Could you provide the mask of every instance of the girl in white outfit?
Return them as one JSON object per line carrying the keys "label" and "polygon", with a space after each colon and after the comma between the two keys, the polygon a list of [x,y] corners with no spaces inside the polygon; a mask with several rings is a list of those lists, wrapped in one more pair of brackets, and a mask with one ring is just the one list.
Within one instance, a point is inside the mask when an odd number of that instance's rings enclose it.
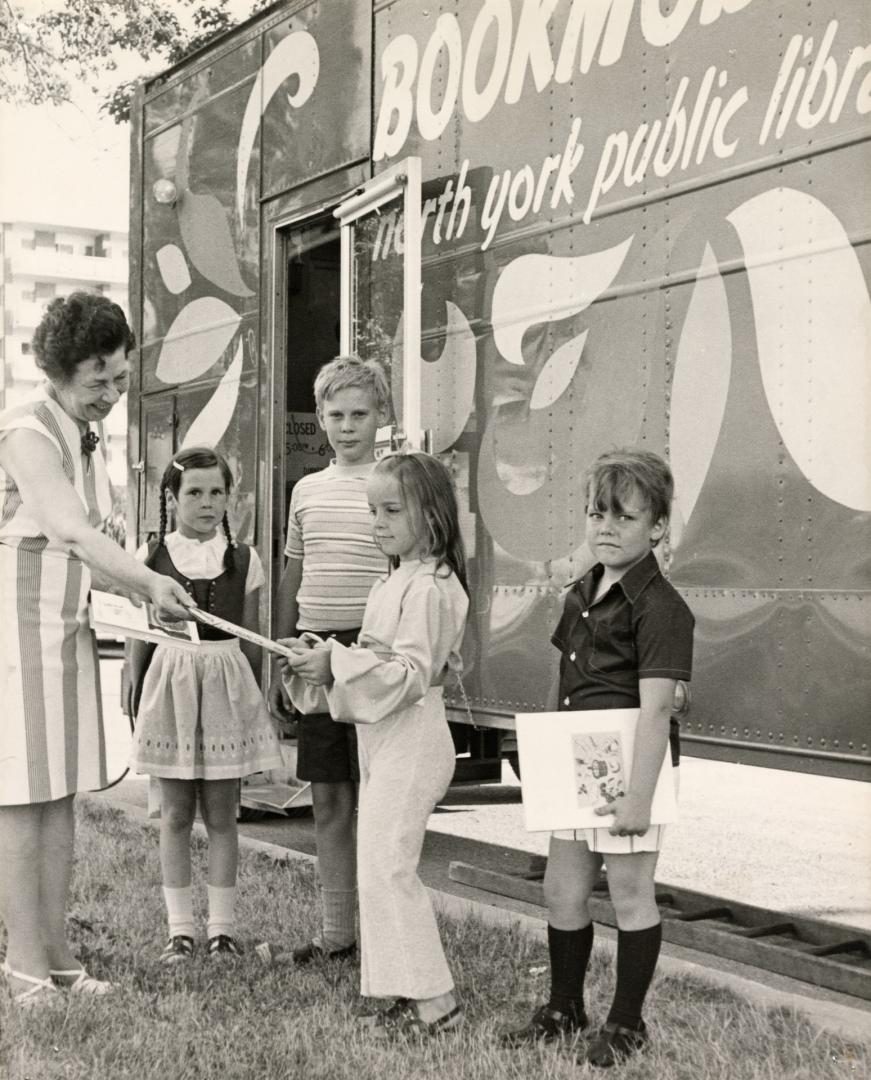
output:
{"label": "girl in white outfit", "polygon": [[378,1034],[409,1032],[430,1035],[458,1026],[462,1020],[429,897],[417,873],[429,815],[450,784],[456,755],[444,712],[443,683],[448,671],[461,671],[460,649],[468,607],[463,544],[459,529],[456,498],[449,472],[436,458],[416,451],[382,458],[371,475],[367,490],[375,542],[390,559],[391,573],[377,581],[369,594],[358,645],[347,648],[334,640],[286,639],[297,652],[284,676],[293,702],[304,713],[327,708],[335,721],[358,723],[360,786],[357,834],[361,944],[361,995],[396,999],[393,1004],[362,1019]]}

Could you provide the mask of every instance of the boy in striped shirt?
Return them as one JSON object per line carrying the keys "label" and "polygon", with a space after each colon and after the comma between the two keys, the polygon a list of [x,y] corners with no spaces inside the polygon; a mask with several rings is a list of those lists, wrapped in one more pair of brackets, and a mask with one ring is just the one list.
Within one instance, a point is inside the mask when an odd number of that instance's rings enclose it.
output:
{"label": "boy in striped shirt", "polygon": [[[314,386],[318,420],[336,456],[324,470],[303,477],[295,484],[290,503],[285,553],[287,560],[277,596],[276,638],[286,638],[310,631],[323,638],[333,636],[347,646],[356,640],[372,583],[387,570],[387,560],[374,544],[366,493],[367,481],[373,469],[376,432],[388,419],[389,390],[383,370],[376,362],[342,355],[320,368]],[[354,824],[358,770],[355,725],[334,723],[328,713],[298,716],[297,776],[311,783],[322,906],[322,928],[312,941],[293,950],[294,963],[352,956],[356,949],[356,872]],[[290,706],[279,672],[275,670],[269,692],[270,710],[277,719],[288,715]]]}

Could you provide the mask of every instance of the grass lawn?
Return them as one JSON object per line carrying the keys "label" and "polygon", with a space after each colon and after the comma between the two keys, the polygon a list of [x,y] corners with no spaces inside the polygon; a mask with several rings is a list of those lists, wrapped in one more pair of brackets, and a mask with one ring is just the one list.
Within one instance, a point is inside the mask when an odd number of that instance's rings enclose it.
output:
{"label": "grass lawn", "polygon": [[[94,975],[115,979],[120,990],[105,999],[67,998],[29,1013],[14,1009],[0,992],[0,1079],[9,1080],[119,1080],[123,1078],[254,1080],[403,1080],[420,1077],[492,1080],[499,1078],[605,1076],[665,1080],[823,1080],[871,1075],[869,1049],[819,1031],[791,1010],[764,1011],[726,991],[685,977],[659,977],[652,988],[646,1017],[654,1040],[647,1053],[609,1072],[575,1064],[571,1055],[552,1048],[511,1053],[497,1048],[498,1030],[527,1018],[547,987],[546,947],[518,931],[489,927],[476,920],[442,921],[443,937],[468,1019],[463,1030],[434,1043],[384,1043],[359,1030],[352,1011],[358,1002],[356,966],[340,962],[313,970],[261,965],[250,946],[260,941],[287,944],[305,941],[315,928],[317,905],[313,867],[308,863],[275,864],[265,855],[242,852],[238,925],[247,948],[244,959],[213,965],[200,955],[181,971],[163,969],[156,960],[166,938],[155,831],[108,807],[81,803],[70,929],[79,954]],[[592,959],[587,996],[588,1011],[600,1022],[610,1001],[614,970],[606,952],[596,950]],[[195,842],[195,880],[200,901],[204,901],[204,841]]]}

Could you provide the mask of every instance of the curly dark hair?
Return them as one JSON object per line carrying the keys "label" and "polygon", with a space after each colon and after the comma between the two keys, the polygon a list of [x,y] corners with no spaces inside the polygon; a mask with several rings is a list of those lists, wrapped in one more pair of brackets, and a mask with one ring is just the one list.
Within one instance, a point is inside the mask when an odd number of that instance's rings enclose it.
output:
{"label": "curly dark hair", "polygon": [[135,344],[135,337],[120,306],[103,295],[77,290],[65,298],[59,297],[51,302],[34,334],[32,345],[37,365],[49,378],[63,382],[69,381],[74,375],[78,365],[92,356],[106,357],[123,347],[127,356]]}

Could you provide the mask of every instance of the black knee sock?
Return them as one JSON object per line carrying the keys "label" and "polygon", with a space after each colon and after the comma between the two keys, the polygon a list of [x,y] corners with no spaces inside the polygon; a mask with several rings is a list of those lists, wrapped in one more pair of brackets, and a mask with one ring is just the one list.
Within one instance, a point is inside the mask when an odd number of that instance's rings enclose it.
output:
{"label": "black knee sock", "polygon": [[570,931],[559,930],[548,924],[548,941],[551,971],[551,990],[549,1005],[560,1012],[569,1013],[575,1010],[580,1014],[583,1010],[583,998],[584,980],[593,942],[593,925],[591,923],[582,929]]}
{"label": "black knee sock", "polygon": [[660,922],[646,929],[635,931],[618,930],[616,987],[614,999],[607,1020],[631,1028],[637,1028],[641,1021],[642,1006],[656,967],[662,939],[662,927]]}

